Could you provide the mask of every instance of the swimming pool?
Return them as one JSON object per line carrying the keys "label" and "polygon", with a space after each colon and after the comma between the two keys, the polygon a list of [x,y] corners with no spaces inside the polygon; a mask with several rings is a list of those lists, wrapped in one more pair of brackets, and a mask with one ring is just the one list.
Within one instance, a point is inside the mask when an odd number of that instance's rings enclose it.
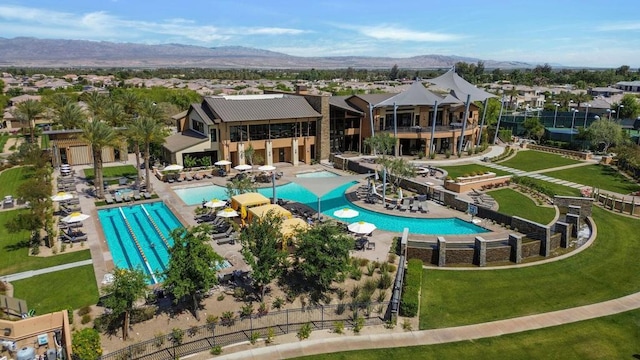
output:
{"label": "swimming pool", "polygon": [[341,176],[333,172],[325,170],[321,171],[309,172],[296,174],[296,177],[307,178],[317,178],[334,177]]}
{"label": "swimming pool", "polygon": [[[343,193],[355,183],[347,183],[333,190],[321,198],[321,210],[324,215],[332,216],[334,211],[348,207],[356,209],[360,214],[356,217],[348,219],[349,222],[364,221],[375,224],[377,228],[394,232],[402,232],[404,228],[409,228],[410,233],[437,235],[462,235],[488,232],[488,230],[471,223],[455,218],[426,219],[391,215],[372,211],[358,206],[347,200]],[[194,187],[175,190],[179,197],[188,205],[200,205],[203,199],[228,199],[225,187],[213,185]],[[299,202],[317,210],[317,197],[305,188],[295,183],[290,183],[277,187],[277,197],[283,199]],[[270,187],[257,189],[260,193],[268,197],[274,196]]]}
{"label": "swimming pool", "polygon": [[172,230],[182,226],[179,221],[163,202],[149,203],[98,210],[98,217],[100,222],[115,265],[120,268],[141,268],[150,278],[152,283],[157,283],[161,281],[160,273],[166,270],[169,259],[169,247],[173,245],[173,241],[169,235]]}

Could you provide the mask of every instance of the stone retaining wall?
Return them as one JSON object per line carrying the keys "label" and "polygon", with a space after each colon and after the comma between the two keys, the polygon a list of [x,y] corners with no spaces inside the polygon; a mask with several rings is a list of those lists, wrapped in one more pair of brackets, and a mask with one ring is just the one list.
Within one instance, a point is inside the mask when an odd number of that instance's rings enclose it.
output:
{"label": "stone retaining wall", "polygon": [[528,144],[524,147],[534,150],[541,151],[558,154],[573,157],[578,158],[582,160],[590,160],[594,155],[590,152],[584,152],[568,150],[551,147],[544,146],[538,145]]}

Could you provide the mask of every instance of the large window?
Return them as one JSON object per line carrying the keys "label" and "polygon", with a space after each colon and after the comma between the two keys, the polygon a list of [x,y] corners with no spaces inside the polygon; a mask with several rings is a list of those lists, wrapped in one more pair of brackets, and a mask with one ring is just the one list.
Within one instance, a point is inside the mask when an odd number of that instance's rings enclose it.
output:
{"label": "large window", "polygon": [[195,120],[197,119],[192,119],[191,127],[192,129],[193,130],[201,133],[204,134],[204,125],[202,122]]}
{"label": "large window", "polygon": [[210,141],[213,142],[217,142],[217,132],[218,130],[214,128],[211,128],[210,131]]}
{"label": "large window", "polygon": [[236,142],[252,140],[266,140],[270,138],[275,139],[289,138],[305,136],[315,136],[317,132],[316,127],[316,121],[303,122],[297,123],[292,122],[288,123],[262,124],[243,126],[230,126],[230,139],[232,142]]}

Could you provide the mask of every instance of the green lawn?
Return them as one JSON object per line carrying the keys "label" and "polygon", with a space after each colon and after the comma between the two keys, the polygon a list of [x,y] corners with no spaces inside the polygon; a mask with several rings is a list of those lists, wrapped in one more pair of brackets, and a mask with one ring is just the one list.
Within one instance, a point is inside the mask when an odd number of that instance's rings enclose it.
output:
{"label": "green lawn", "polygon": [[640,185],[629,180],[617,172],[613,167],[598,164],[568,169],[545,173],[545,175],[590,186],[623,194],[628,194],[640,190]]}
{"label": "green lawn", "polygon": [[2,133],[4,134],[0,135],[0,153],[4,151],[3,150],[10,137],[7,133]]}
{"label": "green lawn", "polygon": [[21,214],[22,210],[0,212],[0,275],[4,275],[44,268],[67,263],[90,259],[91,257],[89,250],[66,253],[62,253],[54,256],[46,257],[41,257],[29,256],[28,235],[26,231],[18,233],[8,233],[5,224],[12,218]]}
{"label": "green lawn", "polygon": [[577,189],[558,184],[556,184],[537,179],[530,178],[529,180],[533,182],[538,183],[547,188],[553,191],[554,194],[564,196],[581,196],[579,189]]}
{"label": "green lawn", "polygon": [[97,303],[98,299],[98,291],[92,264],[79,267],[41,275],[26,279],[13,282],[14,288],[14,297],[26,300],[28,308],[36,310],[36,314],[42,314],[54,311],[58,311],[70,307],[74,309]]}
{"label": "green lawn", "polygon": [[[103,177],[106,178],[132,177],[135,177],[137,173],[134,165],[120,165],[120,166],[104,167],[103,170]],[[90,180],[94,178],[94,172],[92,168],[84,169],[85,177]]]}
{"label": "green lawn", "polygon": [[498,189],[487,193],[494,198],[499,205],[499,212],[509,215],[522,217],[542,224],[547,224],[553,220],[555,216],[555,209],[552,207],[547,207],[539,206],[530,198],[512,189]]}
{"label": "green lawn", "polygon": [[579,163],[579,161],[566,158],[560,155],[537,151],[527,150],[525,151],[518,151],[515,157],[499,163],[501,165],[525,171],[534,171],[548,168],[552,168],[574,164]]}
{"label": "green lawn", "polygon": [[503,171],[476,164],[469,164],[465,165],[454,166],[450,166],[438,167],[448,172],[448,176],[449,176],[453,179],[464,175],[468,175],[474,172],[478,173],[479,172],[484,172],[488,171],[496,173],[496,176],[510,175],[508,174],[510,173]]}
{"label": "green lawn", "polygon": [[506,270],[470,271],[446,271],[427,269],[423,277],[420,317],[420,328],[438,328],[478,323],[556,310],[589,304],[623,296],[640,290],[640,261],[636,258],[640,251],[640,242],[638,238],[639,220],[625,217],[594,207],[593,216],[598,226],[598,238],[591,247],[567,259],[537,266]]}
{"label": "green lawn", "polygon": [[[640,352],[639,342],[640,334],[640,309],[621,314],[544,329],[477,340],[427,346],[419,346],[387,349],[354,351],[330,354],[324,354],[297,358],[307,360],[383,360],[392,359],[396,360],[433,359],[557,359],[571,360],[594,359],[637,359]],[[311,339],[315,338],[312,332]]]}
{"label": "green lawn", "polygon": [[15,197],[17,192],[17,188],[26,177],[30,175],[30,170],[24,167],[16,167],[7,169],[0,173],[0,198],[1,198],[7,195],[12,195]]}

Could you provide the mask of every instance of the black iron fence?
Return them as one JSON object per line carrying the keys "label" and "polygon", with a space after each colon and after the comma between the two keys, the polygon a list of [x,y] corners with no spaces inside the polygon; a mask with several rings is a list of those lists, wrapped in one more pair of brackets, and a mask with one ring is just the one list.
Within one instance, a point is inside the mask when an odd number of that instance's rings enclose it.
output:
{"label": "black iron fence", "polygon": [[299,331],[302,326],[309,324],[313,330],[332,329],[335,322],[343,321],[345,328],[355,325],[358,318],[362,318],[365,325],[379,325],[384,323],[390,316],[389,302],[372,302],[365,304],[342,304],[313,306],[297,309],[291,309],[260,315],[255,314],[250,316],[227,321],[221,319],[216,323],[192,327],[153,338],[104,355],[99,359],[104,360],[131,360],[135,359],[154,360],[176,359],[180,357],[208,350],[215,346],[223,346],[259,338],[266,338],[268,334],[276,336]]}

